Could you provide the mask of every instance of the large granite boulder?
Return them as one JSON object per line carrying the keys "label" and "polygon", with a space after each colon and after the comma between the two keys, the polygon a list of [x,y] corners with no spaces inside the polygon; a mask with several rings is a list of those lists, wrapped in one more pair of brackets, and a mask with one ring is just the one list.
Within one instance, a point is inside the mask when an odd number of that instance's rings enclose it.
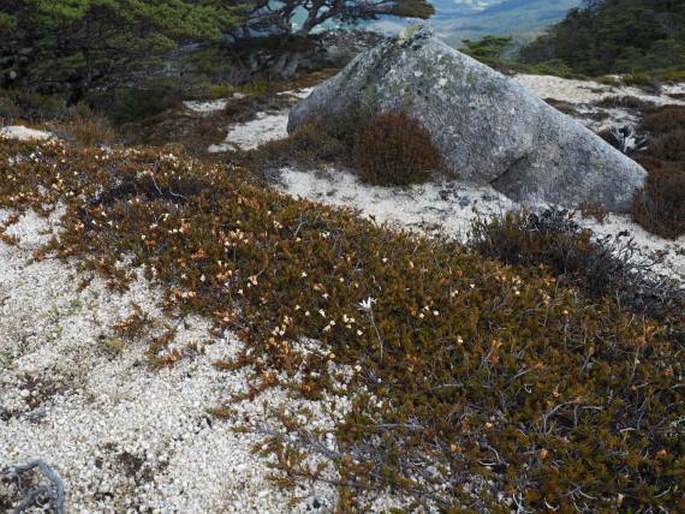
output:
{"label": "large granite boulder", "polygon": [[415,28],[385,41],[358,56],[339,74],[317,87],[311,95],[293,108],[288,123],[289,133],[310,120],[332,114],[363,108],[365,112],[403,111],[420,122],[430,133],[448,168],[463,180],[479,184],[489,184],[516,201],[555,203],[573,208],[584,202],[596,202],[613,211],[629,211],[634,191],[642,185],[646,176],[644,169],[577,122],[548,105],[525,88],[497,72],[435,39],[427,28]]}

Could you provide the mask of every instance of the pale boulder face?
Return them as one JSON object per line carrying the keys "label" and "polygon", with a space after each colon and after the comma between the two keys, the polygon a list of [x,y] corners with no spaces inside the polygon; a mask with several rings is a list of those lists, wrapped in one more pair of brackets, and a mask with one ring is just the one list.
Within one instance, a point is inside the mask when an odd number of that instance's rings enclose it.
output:
{"label": "pale boulder face", "polygon": [[465,181],[477,184],[489,184],[514,200],[526,203],[545,202],[575,207],[584,202],[597,202],[612,211],[623,212],[630,210],[633,192],[643,185],[646,174],[644,169],[568,116],[561,113],[512,80],[435,39],[427,28],[419,28],[407,31],[359,55],[341,72],[315,89],[311,95],[292,109],[288,124],[289,133],[308,121],[320,117],[361,108],[370,113],[402,111],[417,120],[429,131],[449,170]]}

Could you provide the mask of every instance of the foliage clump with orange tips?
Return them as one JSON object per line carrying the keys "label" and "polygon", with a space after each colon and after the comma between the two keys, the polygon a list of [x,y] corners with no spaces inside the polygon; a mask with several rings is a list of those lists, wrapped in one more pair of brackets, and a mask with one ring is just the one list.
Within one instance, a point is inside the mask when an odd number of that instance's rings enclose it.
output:
{"label": "foliage clump with orange tips", "polygon": [[[592,295],[548,266],[522,262],[509,266],[449,242],[380,228],[347,210],[338,210],[291,198],[270,189],[239,167],[212,165],[148,149],[80,149],[55,141],[33,144],[2,141],[0,147],[0,208],[43,210],[59,202],[66,207],[62,231],[43,252],[71,258],[125,286],[125,277],[116,274],[117,261],[125,256],[163,290],[168,312],[200,314],[214,320],[218,329],[233,329],[247,345],[234,362],[216,363],[228,373],[240,366],[252,367],[251,397],[278,383],[297,397],[318,398],[336,389],[332,362],[353,370],[347,389],[352,408],[334,429],[336,449],[325,454],[337,469],[341,509],[364,508],[364,492],[389,487],[413,499],[416,508],[494,510],[517,504],[528,510],[556,509],[625,510],[677,510],[681,497],[683,396],[680,389],[682,340],[649,314],[634,316],[609,292]],[[265,446],[291,483],[316,476],[316,470],[307,470],[302,452],[316,453],[327,447],[324,433],[283,414],[281,421],[293,438],[272,437]],[[321,341],[321,351],[297,352],[292,343],[304,338]],[[230,416],[231,409],[219,407],[212,412]]]}

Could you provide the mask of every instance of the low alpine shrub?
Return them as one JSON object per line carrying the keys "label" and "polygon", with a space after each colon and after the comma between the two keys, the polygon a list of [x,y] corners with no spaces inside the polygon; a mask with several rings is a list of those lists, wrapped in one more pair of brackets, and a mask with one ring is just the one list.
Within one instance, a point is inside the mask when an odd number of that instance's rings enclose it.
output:
{"label": "low alpine shrub", "polygon": [[[594,297],[611,295],[621,298],[621,303],[642,314],[646,313],[661,318],[678,315],[685,311],[685,292],[675,284],[671,285],[650,273],[651,263],[637,263],[633,257],[636,249],[633,241],[625,241],[621,236],[593,239],[591,230],[582,228],[575,220],[573,212],[562,209],[549,209],[541,212],[524,211],[508,213],[505,217],[491,220],[480,219],[473,224],[470,242],[471,248],[487,257],[497,259],[508,264],[526,267],[544,265],[555,275],[563,278],[568,282],[580,285],[586,293]],[[670,220],[680,216],[681,230],[685,221],[685,175],[681,175],[683,182],[664,184],[669,192],[680,187],[680,205],[672,198],[668,200]],[[646,205],[655,209],[652,202]]]}
{"label": "low alpine shrub", "polygon": [[650,132],[654,134],[662,134],[679,129],[685,129],[685,106],[675,106],[671,105],[656,109],[646,115],[641,125],[642,130]]}
{"label": "low alpine shrub", "polygon": [[429,133],[416,121],[402,113],[390,113],[371,116],[359,110],[347,113],[331,115],[313,120],[299,127],[286,139],[268,143],[256,150],[247,152],[238,159],[252,167],[271,168],[296,163],[308,166],[337,163],[356,170],[361,180],[370,184],[403,186],[427,181],[440,163],[440,156],[432,141]]}
{"label": "low alpine shrub", "polygon": [[658,136],[654,137],[649,146],[649,153],[658,158],[668,161],[681,162],[685,162],[685,128],[679,128]]}
{"label": "low alpine shrub", "polygon": [[[525,265],[529,246],[566,272],[601,262],[588,236],[553,235],[553,226],[576,227],[566,214],[539,215],[522,243],[509,245],[521,265],[511,266],[466,251],[453,243],[384,229],[344,211],[290,198],[246,177],[240,168],[209,164],[145,148],[78,148],[54,139],[43,143],[0,142],[0,208],[45,210],[59,202],[65,206],[62,231],[41,253],[79,259],[80,265],[121,284],[117,259],[124,255],[164,292],[164,305],[169,313],[204,315],[215,322],[217,331],[233,330],[246,344],[233,360],[214,363],[219,370],[246,369],[246,399],[253,398],[278,381],[297,399],[336,393],[349,400],[349,408],[330,430],[308,422],[305,408],[281,413],[282,424],[259,448],[274,458],[277,476],[293,484],[324,478],[322,469],[309,469],[304,454],[325,454],[336,472],[340,512],[368,511],[367,493],[389,489],[410,500],[407,510],[505,512],[515,503],[527,511],[615,511],[619,497],[623,511],[677,511],[681,498],[682,410],[682,344],[651,316],[633,316],[612,294],[590,299],[577,285],[551,275],[551,266]],[[178,352],[159,357],[171,334],[157,337],[149,351],[150,361],[165,366],[183,357]],[[120,332],[138,328],[145,313],[119,321]],[[345,390],[335,385],[336,368],[350,371]],[[297,350],[301,340],[317,341],[312,351]],[[230,402],[211,412],[230,416]],[[336,448],[326,443],[333,434]]]}
{"label": "low alpine shrub", "polygon": [[430,135],[420,124],[403,113],[388,113],[378,115],[367,122],[358,135],[354,150],[353,161],[362,181],[378,185],[407,185],[424,182],[430,179],[430,173],[439,165],[440,159],[439,153],[433,144]]}
{"label": "low alpine shrub", "polygon": [[666,238],[676,239],[685,233],[685,169],[677,166],[662,165],[662,167],[651,169],[647,178],[644,188],[635,193],[633,204],[633,219],[647,230]]}

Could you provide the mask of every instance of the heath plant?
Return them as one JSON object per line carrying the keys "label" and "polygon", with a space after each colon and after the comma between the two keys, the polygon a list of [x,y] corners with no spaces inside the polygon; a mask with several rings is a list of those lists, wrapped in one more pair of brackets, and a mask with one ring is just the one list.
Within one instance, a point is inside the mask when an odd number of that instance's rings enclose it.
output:
{"label": "heath plant", "polygon": [[[215,363],[228,374],[240,366],[249,369],[248,396],[232,400],[248,401],[275,384],[288,388],[293,396],[316,399],[331,393],[348,395],[351,409],[333,428],[336,451],[327,451],[326,436],[306,422],[283,415],[279,419],[289,437],[267,435],[261,448],[272,456],[284,485],[323,477],[305,466],[303,454],[323,454],[336,469],[340,511],[365,510],[374,490],[390,488],[414,502],[408,507],[457,512],[497,510],[678,511],[682,500],[683,362],[682,341],[653,316],[632,314],[611,294],[592,296],[536,263],[505,264],[452,243],[379,227],[350,213],[291,198],[270,189],[238,166],[208,164],[145,148],[114,149],[78,148],[56,141],[33,144],[3,141],[0,145],[0,208],[29,209],[61,202],[66,207],[62,231],[42,252],[78,261],[126,287],[125,276],[115,274],[122,255],[164,291],[164,304],[169,312],[199,314],[214,320],[217,330],[233,330],[245,343],[245,350],[232,360]],[[345,392],[337,384],[333,363],[352,371]],[[296,343],[304,338],[321,342],[320,351],[298,352]],[[215,408],[214,414],[231,416],[231,398]],[[168,342],[163,336],[150,351],[153,360]],[[184,357],[181,351],[163,362],[169,365]],[[591,243],[580,239],[581,250]]]}

